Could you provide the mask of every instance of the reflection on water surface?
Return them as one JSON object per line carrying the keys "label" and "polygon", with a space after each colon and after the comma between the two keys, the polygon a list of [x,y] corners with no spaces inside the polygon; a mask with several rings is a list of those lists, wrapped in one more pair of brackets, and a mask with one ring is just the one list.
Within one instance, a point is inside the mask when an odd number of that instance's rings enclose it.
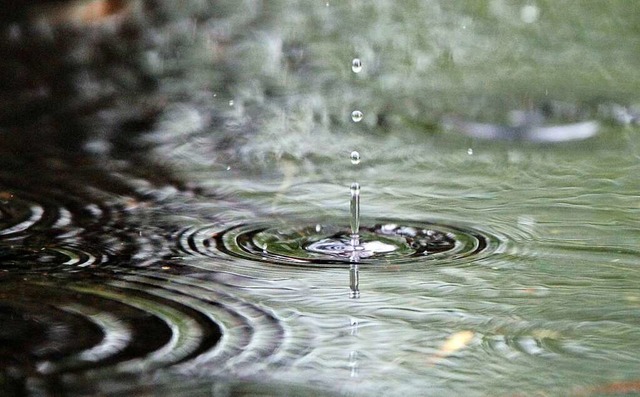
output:
{"label": "reflection on water surface", "polygon": [[[345,2],[255,1],[154,2],[133,0],[18,8],[2,17],[0,117],[0,391],[5,395],[249,395],[316,394],[339,395],[597,395],[638,394],[640,336],[638,162],[637,6],[628,2],[584,3],[476,1],[436,2],[349,1]],[[360,222],[350,222],[350,186],[355,180],[361,185]],[[356,229],[360,245],[350,243]]]}

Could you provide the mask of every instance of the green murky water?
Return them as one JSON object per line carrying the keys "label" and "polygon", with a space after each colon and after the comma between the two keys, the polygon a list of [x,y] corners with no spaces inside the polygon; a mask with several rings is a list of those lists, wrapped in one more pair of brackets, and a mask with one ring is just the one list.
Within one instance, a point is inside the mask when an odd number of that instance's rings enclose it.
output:
{"label": "green murky water", "polygon": [[[25,147],[18,138],[4,138],[0,200],[0,319],[0,389],[14,394],[68,394],[269,395],[321,393],[340,395],[590,395],[640,394],[640,289],[639,117],[640,7],[632,2],[382,1],[330,0],[161,3],[130,15],[146,32],[132,51],[156,84],[152,91],[120,93],[126,100],[111,105],[116,120],[128,103],[162,104],[150,127],[126,138],[136,143],[126,147],[117,133],[90,132],[77,152],[56,151],[60,142],[44,142],[40,160],[24,160]],[[358,267],[359,297],[352,299],[354,268],[348,260],[306,262],[298,260],[310,235],[349,230],[349,187],[354,180],[361,184],[361,227],[369,233],[381,224],[437,230],[457,241],[455,248],[414,257],[377,256]],[[353,58],[361,59],[362,71],[352,71]],[[352,165],[351,152],[359,151],[361,162]],[[362,111],[362,121],[353,121],[352,111]],[[574,139],[586,127],[592,136]]]}

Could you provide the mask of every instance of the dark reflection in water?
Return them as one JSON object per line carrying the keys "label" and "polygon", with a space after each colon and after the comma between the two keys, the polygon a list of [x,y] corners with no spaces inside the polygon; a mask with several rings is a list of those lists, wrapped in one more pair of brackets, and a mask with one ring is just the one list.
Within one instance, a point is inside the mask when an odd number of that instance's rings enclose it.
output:
{"label": "dark reflection in water", "polygon": [[[0,69],[0,183],[0,395],[32,394],[57,395],[72,393],[83,378],[104,379],[108,374],[143,373],[191,360],[215,349],[224,331],[213,312],[220,309],[227,317],[235,314],[225,303],[218,303],[212,291],[207,298],[193,297],[177,290],[163,289],[163,279],[128,280],[126,274],[136,268],[163,271],[172,267],[165,259],[171,252],[164,227],[149,220],[150,208],[157,204],[163,188],[178,192],[186,188],[162,166],[150,160],[139,138],[153,126],[163,100],[155,95],[156,81],[141,64],[146,39],[141,21],[129,20],[73,24],[57,21],[57,9],[23,7],[3,16],[0,28]],[[87,380],[88,394],[100,389]]]}
{"label": "dark reflection in water", "polygon": [[[48,2],[16,7],[0,15],[0,345],[0,395],[207,395],[320,395],[327,389],[343,391],[332,376],[343,373],[355,391],[361,383],[381,393],[405,386],[415,392],[425,383],[453,392],[491,378],[482,372],[486,361],[491,375],[509,368],[549,368],[534,359],[577,360],[563,368],[568,373],[585,362],[616,357],[598,343],[604,341],[621,350],[636,341],[632,310],[638,295],[616,296],[622,308],[611,321],[567,319],[580,311],[548,290],[605,301],[601,296],[570,288],[574,269],[560,278],[548,269],[581,249],[554,238],[559,229],[546,230],[549,263],[535,263],[527,241],[535,238],[536,218],[524,216],[519,225],[494,225],[463,227],[459,223],[397,220],[362,223],[361,236],[373,254],[359,257],[363,280],[377,270],[383,282],[364,285],[350,255],[340,255],[350,236],[336,219],[295,222],[272,207],[250,208],[252,190],[190,181],[196,168],[236,170],[226,163],[260,153],[258,166],[238,162],[241,174],[287,172],[288,157],[332,168],[309,134],[298,153],[282,131],[284,108],[304,125],[345,126],[324,106],[300,106],[298,94],[286,96],[288,80],[299,90],[314,72],[321,86],[331,81],[309,55],[315,44],[260,35],[260,48],[270,44],[279,57],[258,66],[264,97],[255,98],[250,83],[244,101],[231,101],[234,84],[253,82],[252,69],[243,69],[256,48],[232,44],[251,35],[256,24],[273,24],[274,15],[287,15],[288,2],[240,2],[248,8],[238,10],[238,2],[199,2],[191,16],[175,21],[178,1]],[[516,125],[469,122],[467,117],[449,119],[450,126],[472,137],[543,142],[590,138],[604,126],[581,114],[559,129],[527,122]],[[488,200],[509,207],[497,197],[502,180],[486,192],[447,180],[446,194],[464,196],[460,211],[478,211]],[[438,343],[456,330],[474,347],[473,369],[455,370],[463,343],[438,351]],[[420,100],[394,97],[378,107],[376,127],[386,127],[400,106],[416,114]],[[200,27],[205,25],[206,62],[187,65],[182,55]],[[626,251],[595,247],[591,253],[623,260],[620,266],[636,263],[637,253],[631,243]],[[578,390],[576,394],[637,392],[637,383],[632,381]],[[383,62],[369,62],[359,76],[379,77]],[[236,29],[208,18],[234,12]],[[277,369],[280,380],[295,368],[296,379],[270,384],[269,373]],[[352,292],[364,291],[361,300],[342,300],[350,275]],[[637,124],[636,112],[620,107],[626,125]],[[261,129],[268,131],[253,147],[241,146]],[[426,186],[432,176],[427,170],[413,181]],[[276,137],[269,136],[269,121],[277,120]],[[599,279],[576,264],[575,273]],[[420,125],[437,125],[439,120],[417,120]],[[502,268],[514,270],[513,278],[499,274]],[[482,260],[494,254],[502,256],[495,263]],[[267,74],[274,63],[283,74]],[[382,390],[377,384],[399,376]],[[436,368],[429,367],[429,358],[438,357]],[[267,187],[269,198],[282,194]],[[255,206],[266,203],[258,192]]]}

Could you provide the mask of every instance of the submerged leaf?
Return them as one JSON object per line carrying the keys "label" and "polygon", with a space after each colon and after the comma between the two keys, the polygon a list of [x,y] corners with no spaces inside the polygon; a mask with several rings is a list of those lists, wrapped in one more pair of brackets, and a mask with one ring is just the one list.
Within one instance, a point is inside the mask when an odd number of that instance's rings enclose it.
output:
{"label": "submerged leaf", "polygon": [[437,353],[430,357],[429,362],[431,365],[435,365],[442,359],[466,347],[470,343],[473,338],[475,334],[473,331],[465,330],[456,333],[450,336],[443,344]]}

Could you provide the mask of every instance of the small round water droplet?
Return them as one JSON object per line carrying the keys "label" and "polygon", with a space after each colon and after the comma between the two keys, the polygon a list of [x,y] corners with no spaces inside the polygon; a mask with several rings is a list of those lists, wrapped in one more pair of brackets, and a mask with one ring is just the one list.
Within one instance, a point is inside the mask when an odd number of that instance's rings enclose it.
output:
{"label": "small round water droplet", "polygon": [[355,165],[359,164],[361,159],[360,156],[359,152],[355,151],[352,151],[350,155],[351,163]]}
{"label": "small round water droplet", "polygon": [[234,106],[234,101],[232,100],[229,101],[229,106]]}
{"label": "small round water droplet", "polygon": [[469,155],[473,155],[473,150],[472,148],[468,148],[467,150],[467,154]]}
{"label": "small round water droplet", "polygon": [[322,231],[322,225],[320,224],[316,224],[315,229],[316,232],[319,233]]}
{"label": "small round water droplet", "polygon": [[227,171],[230,171],[231,169],[230,165],[229,167],[228,165],[226,168]]}
{"label": "small round water droplet", "polygon": [[354,58],[352,62],[352,70],[354,73],[358,73],[361,72],[362,68],[362,63],[360,59],[358,58]]}
{"label": "small round water droplet", "polygon": [[360,122],[363,118],[363,114],[362,112],[358,110],[354,110],[351,115],[352,120],[355,122]]}

